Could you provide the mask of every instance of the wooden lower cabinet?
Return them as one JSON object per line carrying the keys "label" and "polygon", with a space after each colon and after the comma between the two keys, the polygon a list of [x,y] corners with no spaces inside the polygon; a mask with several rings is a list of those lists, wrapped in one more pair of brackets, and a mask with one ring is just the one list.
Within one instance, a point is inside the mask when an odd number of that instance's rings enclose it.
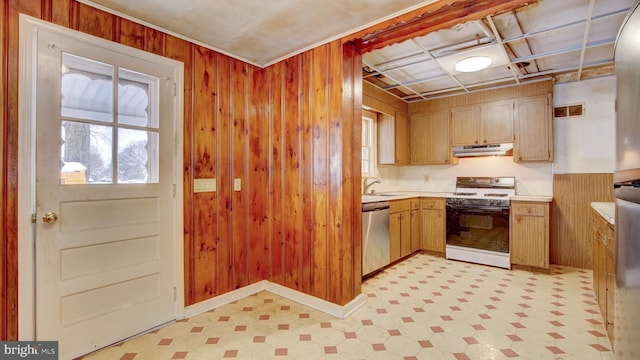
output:
{"label": "wooden lower cabinet", "polygon": [[432,252],[443,254],[445,253],[446,237],[445,198],[424,198],[421,200],[421,204],[422,244],[422,249]]}
{"label": "wooden lower cabinet", "polygon": [[593,286],[595,296],[600,308],[603,320],[605,322],[607,333],[613,346],[614,324],[615,278],[615,233],[613,227],[601,216],[595,210],[591,210],[591,227],[590,231],[592,242]]}
{"label": "wooden lower cabinet", "polygon": [[390,247],[390,261],[393,262],[402,258],[420,249],[420,242],[421,232],[420,223],[421,219],[420,212],[420,203],[419,199],[404,199],[390,202],[389,216]]}
{"label": "wooden lower cabinet", "polygon": [[549,203],[545,202],[519,201],[512,201],[510,211],[510,255],[512,264],[544,269],[549,269]]}

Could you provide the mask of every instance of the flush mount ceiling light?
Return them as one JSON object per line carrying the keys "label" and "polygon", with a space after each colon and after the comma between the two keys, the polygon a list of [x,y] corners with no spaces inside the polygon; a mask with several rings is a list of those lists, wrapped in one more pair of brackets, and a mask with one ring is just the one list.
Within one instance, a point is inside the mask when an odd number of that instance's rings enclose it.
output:
{"label": "flush mount ceiling light", "polygon": [[459,61],[455,65],[455,69],[460,72],[475,72],[486,68],[490,66],[492,62],[491,58],[484,56],[475,56],[471,57],[465,58]]}

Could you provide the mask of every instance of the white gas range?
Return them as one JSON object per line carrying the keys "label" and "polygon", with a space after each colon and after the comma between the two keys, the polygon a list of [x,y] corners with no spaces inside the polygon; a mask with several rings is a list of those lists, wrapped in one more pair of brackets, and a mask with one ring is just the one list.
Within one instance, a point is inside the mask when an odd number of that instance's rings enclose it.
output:
{"label": "white gas range", "polygon": [[505,268],[510,268],[509,245],[509,219],[510,197],[515,195],[515,177],[458,177],[456,181],[456,191],[449,196],[446,201],[446,257],[450,259],[459,260]]}

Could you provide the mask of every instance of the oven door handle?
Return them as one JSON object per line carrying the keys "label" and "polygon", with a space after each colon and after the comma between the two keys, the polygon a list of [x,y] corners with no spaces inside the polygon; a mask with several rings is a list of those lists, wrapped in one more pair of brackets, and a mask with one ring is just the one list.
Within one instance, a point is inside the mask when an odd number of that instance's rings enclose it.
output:
{"label": "oven door handle", "polygon": [[482,214],[509,214],[509,208],[496,207],[486,206],[476,206],[472,207],[464,206],[453,206],[447,205],[445,210],[452,210],[456,211],[460,213],[465,212],[470,212]]}

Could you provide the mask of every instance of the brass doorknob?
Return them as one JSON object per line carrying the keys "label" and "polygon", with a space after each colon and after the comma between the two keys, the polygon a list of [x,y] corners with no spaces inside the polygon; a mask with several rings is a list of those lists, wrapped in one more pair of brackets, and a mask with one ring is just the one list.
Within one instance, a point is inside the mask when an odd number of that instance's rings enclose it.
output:
{"label": "brass doorknob", "polygon": [[58,219],[58,215],[56,213],[52,212],[46,212],[43,216],[43,222],[48,224],[52,224],[56,223]]}

